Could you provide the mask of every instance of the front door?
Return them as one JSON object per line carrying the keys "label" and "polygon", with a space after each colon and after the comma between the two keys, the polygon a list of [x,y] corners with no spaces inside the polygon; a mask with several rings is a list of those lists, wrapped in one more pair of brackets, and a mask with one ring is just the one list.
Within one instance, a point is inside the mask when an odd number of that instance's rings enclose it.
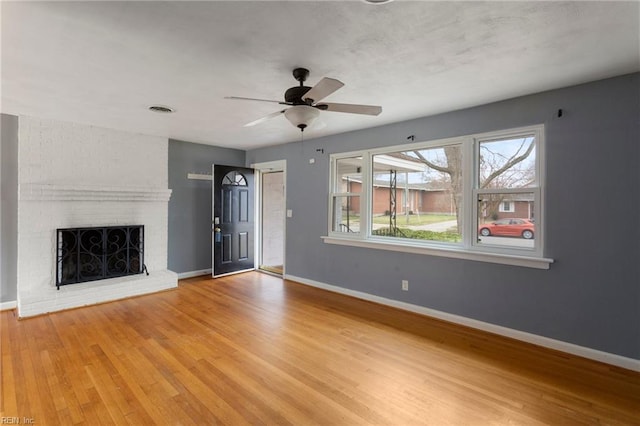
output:
{"label": "front door", "polygon": [[213,203],[213,236],[212,240],[213,252],[212,273],[213,277],[254,269],[254,169],[217,165],[213,165],[213,171],[212,197]]}

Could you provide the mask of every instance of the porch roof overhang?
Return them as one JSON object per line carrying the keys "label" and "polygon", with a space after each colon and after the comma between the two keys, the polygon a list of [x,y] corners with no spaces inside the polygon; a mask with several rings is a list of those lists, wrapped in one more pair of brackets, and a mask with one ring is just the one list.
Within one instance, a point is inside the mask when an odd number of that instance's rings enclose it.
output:
{"label": "porch roof overhang", "polygon": [[[413,161],[405,158],[400,158],[396,156],[381,154],[383,155],[375,155],[373,165],[373,172],[385,172],[394,171],[400,173],[425,172],[429,169],[424,163],[417,160]],[[340,169],[342,177],[348,177],[354,179],[359,177],[361,173],[362,157],[347,158],[340,159]]]}

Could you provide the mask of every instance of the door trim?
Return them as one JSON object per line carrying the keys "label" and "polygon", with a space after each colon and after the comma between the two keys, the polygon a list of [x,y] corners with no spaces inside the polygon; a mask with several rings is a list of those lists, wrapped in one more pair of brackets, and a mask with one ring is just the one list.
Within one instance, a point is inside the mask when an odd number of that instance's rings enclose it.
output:
{"label": "door trim", "polygon": [[[259,267],[260,262],[262,259],[262,175],[266,173],[275,172],[283,172],[284,198],[284,205],[285,211],[287,206],[287,180],[286,165],[287,161],[286,159],[252,164],[249,167],[255,170],[256,187],[255,194],[255,236],[254,257],[257,270],[262,272]],[[283,218],[283,272],[282,276],[284,277],[286,273],[286,218],[286,213]]]}

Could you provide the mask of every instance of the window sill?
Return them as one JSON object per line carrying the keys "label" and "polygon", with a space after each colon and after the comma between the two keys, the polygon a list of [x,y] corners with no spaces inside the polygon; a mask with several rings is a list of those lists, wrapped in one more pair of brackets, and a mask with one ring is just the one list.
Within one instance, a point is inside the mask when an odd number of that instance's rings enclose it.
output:
{"label": "window sill", "polygon": [[474,251],[461,249],[445,248],[434,248],[408,244],[400,244],[371,240],[359,240],[329,236],[322,236],[324,243],[376,249],[419,254],[484,262],[518,266],[539,269],[549,269],[550,264],[554,262],[554,259],[514,255],[499,254]]}

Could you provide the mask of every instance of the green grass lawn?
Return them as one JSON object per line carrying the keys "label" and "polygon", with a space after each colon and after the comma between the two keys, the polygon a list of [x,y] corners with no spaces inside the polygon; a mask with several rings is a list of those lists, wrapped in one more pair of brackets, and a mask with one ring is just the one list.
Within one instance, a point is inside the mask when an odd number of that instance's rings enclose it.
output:
{"label": "green grass lawn", "polygon": [[[389,230],[389,216],[377,216],[373,218],[373,223],[387,226],[372,231],[372,235],[389,236],[412,239],[418,239],[431,241],[452,242],[461,242],[461,236],[456,231],[456,226],[453,226],[446,231],[442,232],[438,232],[429,230],[417,230],[405,228],[408,226],[415,226],[424,225],[455,220],[455,216],[442,214],[425,214],[419,215],[408,215],[409,223],[407,223],[407,216],[401,215],[397,217],[396,222],[399,232],[392,234]],[[349,224],[355,224],[360,222],[360,216],[353,214],[349,216]],[[346,212],[343,216],[343,225],[347,222]]]}
{"label": "green grass lawn", "polygon": [[402,238],[427,240],[429,241],[452,242],[461,242],[461,236],[456,232],[447,231],[443,232],[437,232],[426,230],[415,230],[404,228],[399,228],[396,233],[390,231],[389,228],[383,228],[372,231],[372,235],[390,236]]}
{"label": "green grass lawn", "polygon": [[[415,214],[413,215],[408,215],[409,221],[407,224],[407,216],[403,215],[397,215],[396,220],[397,226],[408,225],[413,225],[413,226],[430,224],[439,222],[455,220],[455,216],[451,215],[435,214],[423,214],[419,215]],[[389,224],[389,216],[377,216],[373,218],[373,223],[378,224]]]}

